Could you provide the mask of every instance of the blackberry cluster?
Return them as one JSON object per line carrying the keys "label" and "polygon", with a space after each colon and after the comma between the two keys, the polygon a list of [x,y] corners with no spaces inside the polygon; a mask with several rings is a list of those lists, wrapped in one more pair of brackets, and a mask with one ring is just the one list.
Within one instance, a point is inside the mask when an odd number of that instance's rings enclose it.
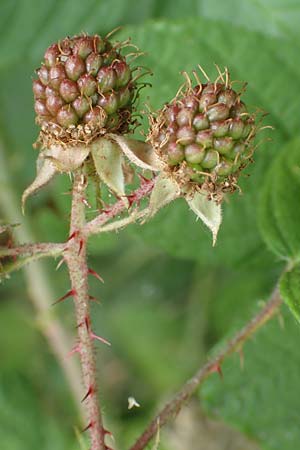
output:
{"label": "blackberry cluster", "polygon": [[43,63],[37,71],[38,79],[33,81],[34,105],[37,116],[36,121],[42,128],[40,139],[47,146],[48,141],[54,139],[63,142],[92,140],[96,136],[110,132],[126,132],[130,123],[135,85],[130,67],[125,57],[121,55],[117,46],[113,46],[108,39],[95,35],[91,36],[83,35],[65,39],[52,45],[46,50]]}
{"label": "blackberry cluster", "polygon": [[222,191],[234,191],[236,187],[236,180],[241,170],[248,164],[253,152],[252,140],[255,135],[255,118],[248,113],[245,105],[240,99],[240,95],[232,89],[228,83],[210,82],[193,87],[189,87],[185,93],[175,99],[164,107],[155,118],[152,118],[152,124],[149,139],[160,157],[179,180],[183,182],[191,182],[201,186],[205,190],[213,194]]}

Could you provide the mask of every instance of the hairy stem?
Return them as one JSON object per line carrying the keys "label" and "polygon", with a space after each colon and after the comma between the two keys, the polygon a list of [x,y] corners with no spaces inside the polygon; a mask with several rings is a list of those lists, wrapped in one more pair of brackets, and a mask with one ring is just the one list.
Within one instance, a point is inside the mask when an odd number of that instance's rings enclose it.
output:
{"label": "hairy stem", "polygon": [[[89,222],[88,222],[84,228],[84,234],[87,236],[101,232],[104,224],[121,213],[128,208],[127,202],[121,199],[105,211]],[[138,204],[142,199],[148,196],[151,192],[154,186],[156,180],[153,178],[149,180],[144,180],[139,188],[131,194],[131,201]]]}
{"label": "hairy stem", "polygon": [[52,243],[38,243],[34,244],[24,244],[14,247],[9,248],[7,247],[0,247],[0,258],[6,256],[20,256],[45,257],[49,256],[53,257],[59,255],[63,250],[66,244]]}
{"label": "hairy stem", "polygon": [[185,383],[182,388],[173,398],[155,417],[143,433],[129,450],[143,450],[161,427],[171,420],[174,416],[178,414],[182,407],[196,391],[203,382],[213,373],[220,370],[221,365],[225,358],[234,352],[240,350],[245,342],[263,325],[273,316],[282,302],[277,288],[270,299],[256,316],[237,333],[225,346],[218,354],[197,371],[195,375]]}
{"label": "hairy stem", "polygon": [[86,186],[86,182],[79,169],[74,176],[70,230],[70,237],[68,246],[64,254],[68,268],[72,286],[71,291],[74,299],[79,342],[75,348],[78,352],[80,356],[85,393],[84,402],[86,409],[89,422],[86,427],[89,431],[91,440],[91,450],[105,450],[105,431],[103,427],[101,413],[98,401],[97,390],[96,364],[94,354],[94,344],[93,346],[94,335],[91,328],[90,309],[88,287],[88,273],[86,249],[87,239],[82,233],[85,223],[85,207],[83,201],[83,197]]}
{"label": "hairy stem", "polygon": [[[55,315],[51,306],[55,297],[52,287],[46,272],[41,264],[34,262],[24,268],[24,274],[28,292],[28,297],[35,309],[37,322],[41,333],[45,336],[50,348],[60,365],[67,381],[79,411],[82,412],[82,406],[80,402],[82,395],[79,367],[74,360],[67,359],[66,356],[70,349],[71,341],[58,318]],[[32,234],[30,224],[20,213],[20,202],[16,197],[7,162],[5,158],[4,145],[0,140],[0,206],[5,219],[9,223],[20,223],[21,225],[14,228],[14,236],[18,242],[31,242],[35,240]]]}

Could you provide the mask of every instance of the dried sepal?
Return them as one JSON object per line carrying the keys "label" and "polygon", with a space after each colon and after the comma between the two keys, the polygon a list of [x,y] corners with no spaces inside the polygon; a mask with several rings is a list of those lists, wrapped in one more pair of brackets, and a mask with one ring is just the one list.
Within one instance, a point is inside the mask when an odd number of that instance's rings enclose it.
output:
{"label": "dried sepal", "polygon": [[57,172],[57,170],[53,164],[50,159],[45,159],[42,153],[38,156],[37,165],[37,174],[35,179],[25,190],[22,196],[22,211],[24,215],[25,210],[25,206],[27,198],[37,192],[43,187],[48,184],[53,177],[54,177]]}
{"label": "dried sepal", "polygon": [[221,205],[215,201],[208,198],[207,194],[203,192],[195,192],[191,194],[186,196],[186,200],[189,206],[196,215],[197,217],[201,219],[204,224],[209,228],[212,233],[213,239],[213,246],[215,245],[219,228],[222,220],[222,216]]}
{"label": "dried sepal", "polygon": [[54,145],[47,149],[43,150],[40,154],[45,159],[50,160],[55,168],[59,172],[71,172],[75,170],[81,166],[87,157],[90,151],[90,147],[86,145],[66,146],[58,145]]}
{"label": "dried sepal", "polygon": [[160,209],[168,204],[177,198],[181,195],[180,188],[176,181],[172,178],[168,176],[163,173],[161,173],[157,178],[155,185],[151,194],[149,203],[148,212],[149,217],[151,217],[157,213]]}
{"label": "dried sepal", "polygon": [[115,193],[119,196],[125,196],[125,183],[123,169],[123,156],[119,148],[118,144],[106,138],[99,138],[91,144],[91,153],[94,163],[96,171],[100,179]]}
{"label": "dried sepal", "polygon": [[131,162],[135,165],[143,169],[149,169],[155,171],[159,171],[162,167],[160,161],[157,156],[153,148],[150,144],[134,139],[115,134],[109,134],[108,137],[117,143],[122,151]]}

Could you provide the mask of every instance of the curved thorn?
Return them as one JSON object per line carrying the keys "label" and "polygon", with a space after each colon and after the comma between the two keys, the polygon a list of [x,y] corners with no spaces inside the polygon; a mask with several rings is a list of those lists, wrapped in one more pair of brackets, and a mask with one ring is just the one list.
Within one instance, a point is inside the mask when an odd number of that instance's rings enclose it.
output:
{"label": "curved thorn", "polygon": [[94,276],[96,278],[103,283],[104,283],[104,279],[95,271],[93,269],[89,268],[88,271],[89,274]]}
{"label": "curved thorn", "polygon": [[52,306],[56,305],[56,304],[61,302],[68,298],[68,297],[76,295],[76,291],[73,289],[71,289],[71,290],[67,292],[64,296],[61,297],[56,301],[52,304]]}
{"label": "curved thorn", "polygon": [[95,334],[96,333],[91,332],[90,335],[92,339],[94,339],[98,340],[103,343],[109,346],[111,346],[111,343],[107,340],[104,338]]}

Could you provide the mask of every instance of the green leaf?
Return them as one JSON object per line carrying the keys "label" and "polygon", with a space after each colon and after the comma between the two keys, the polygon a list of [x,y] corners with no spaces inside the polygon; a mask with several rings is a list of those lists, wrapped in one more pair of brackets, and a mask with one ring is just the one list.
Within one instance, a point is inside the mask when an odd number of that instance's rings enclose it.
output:
{"label": "green leaf", "polygon": [[3,449],[12,450],[38,450],[42,448],[45,450],[51,450],[53,447],[58,450],[72,449],[76,449],[75,441],[73,432],[66,422],[61,427],[61,419],[52,415],[53,411],[50,403],[54,400],[53,393],[44,388],[43,395],[28,377],[18,371],[11,371],[0,374],[0,441]]}
{"label": "green leaf", "polygon": [[299,206],[300,190],[300,139],[297,138],[285,145],[273,164],[268,174],[265,186],[262,194],[260,212],[260,223],[263,236],[269,248],[282,258],[298,259],[300,256],[300,210]]}
{"label": "green leaf", "polygon": [[125,184],[123,170],[122,166],[123,162],[123,157],[119,147],[117,144],[108,139],[100,138],[91,144],[91,152],[97,173],[102,181],[115,193],[120,196],[125,196]]}
{"label": "green leaf", "polygon": [[300,322],[300,263],[290,270],[284,273],[280,281],[280,291],[281,295],[285,302],[289,307],[293,315],[294,315],[298,322]]}

